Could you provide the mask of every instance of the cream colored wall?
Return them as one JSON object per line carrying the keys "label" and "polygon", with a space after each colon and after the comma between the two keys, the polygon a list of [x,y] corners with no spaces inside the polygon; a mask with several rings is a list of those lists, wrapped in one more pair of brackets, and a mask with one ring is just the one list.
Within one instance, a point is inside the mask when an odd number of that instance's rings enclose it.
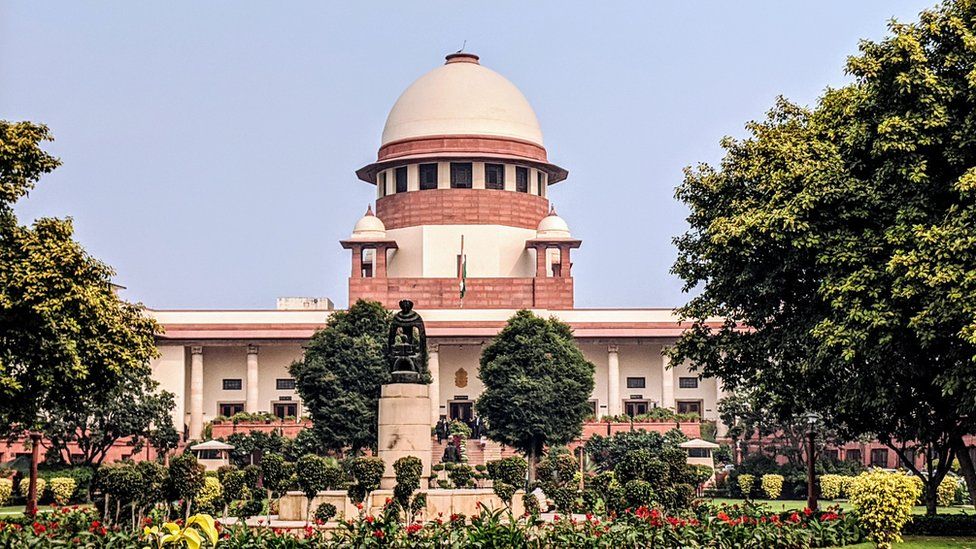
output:
{"label": "cream colored wall", "polygon": [[388,237],[395,239],[399,248],[391,253],[388,268],[388,277],[409,277],[448,278],[457,276],[457,256],[461,250],[461,236],[464,235],[464,251],[467,258],[467,276],[472,277],[533,277],[535,272],[533,257],[525,248],[525,241],[535,237],[535,230],[492,225],[431,225],[387,230]]}
{"label": "cream colored wall", "polygon": [[[631,399],[631,395],[642,395],[641,399],[650,400],[660,406],[662,395],[662,376],[661,372],[662,364],[661,347],[657,345],[628,345],[622,344],[617,346],[620,366],[620,391],[621,399],[626,400]],[[645,389],[629,389],[626,385],[626,377],[645,377]]]}
{"label": "cream colored wall", "polygon": [[[445,415],[449,412],[448,401],[453,400],[455,396],[467,396],[472,400],[476,400],[483,390],[483,386],[478,376],[479,364],[482,346],[472,344],[462,345],[454,344],[441,344],[439,348],[440,366],[440,394],[438,396],[441,415]],[[457,373],[462,368],[467,374],[466,384],[463,388],[457,386]]]}
{"label": "cream colored wall", "polygon": [[598,401],[597,406],[598,416],[608,415],[608,360],[607,345],[602,343],[596,344],[581,343],[580,348],[587,360],[593,363],[595,367],[594,375],[595,377],[594,389],[591,398]]}
{"label": "cream colored wall", "polygon": [[288,369],[294,361],[301,359],[303,353],[300,345],[294,345],[267,345],[259,347],[259,378],[258,411],[273,412],[272,402],[280,401],[282,396],[290,396],[292,401],[299,403],[298,411],[299,417],[305,413],[301,405],[299,396],[296,391],[276,390],[276,378],[291,378]]}
{"label": "cream colored wall", "polygon": [[680,389],[678,381],[679,377],[696,377],[697,373],[691,372],[688,364],[681,364],[671,369],[671,372],[674,377],[674,397],[676,402],[680,400],[703,400],[703,418],[711,420],[718,420],[717,405],[717,381],[713,378],[708,378],[699,380],[698,389]]}
{"label": "cream colored wall", "polygon": [[150,365],[153,379],[159,382],[159,390],[172,392],[175,397],[175,406],[172,412],[173,423],[178,432],[182,432],[188,387],[186,381],[188,362],[187,351],[183,345],[160,345],[158,348],[160,356],[152,361]]}

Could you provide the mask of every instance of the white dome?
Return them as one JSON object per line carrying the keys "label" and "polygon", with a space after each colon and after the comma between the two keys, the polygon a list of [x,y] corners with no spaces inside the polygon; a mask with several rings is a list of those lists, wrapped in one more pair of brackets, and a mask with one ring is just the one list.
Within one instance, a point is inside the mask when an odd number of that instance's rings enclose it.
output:
{"label": "white dome", "polygon": [[567,239],[571,238],[570,231],[567,223],[561,217],[556,214],[555,209],[552,209],[547,217],[542,219],[537,228],[537,238],[542,239]]}
{"label": "white dome", "polygon": [[471,54],[456,54],[448,57],[448,62],[419,78],[402,93],[389,113],[382,137],[382,145],[413,138],[452,135],[473,135],[515,138],[543,146],[543,136],[536,116],[528,101],[515,85],[499,74],[478,64],[477,57]]}
{"label": "white dome", "polygon": [[351,238],[353,240],[361,240],[386,239],[386,229],[384,223],[379,218],[374,215],[370,206],[364,216],[356,222]]}

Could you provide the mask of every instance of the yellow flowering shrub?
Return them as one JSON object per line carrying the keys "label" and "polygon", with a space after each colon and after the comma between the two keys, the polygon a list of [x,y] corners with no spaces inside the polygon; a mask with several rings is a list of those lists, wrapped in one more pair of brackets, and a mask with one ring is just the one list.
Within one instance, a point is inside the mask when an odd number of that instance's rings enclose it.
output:
{"label": "yellow flowering shrub", "polygon": [[744,498],[748,499],[749,498],[755,481],[755,477],[750,474],[742,474],[738,476],[737,482],[740,489]]}
{"label": "yellow flowering shrub", "polygon": [[[25,477],[20,480],[19,485],[19,492],[22,497],[27,497],[29,489],[29,477]],[[45,489],[46,485],[46,481],[42,478],[37,478],[37,495],[38,499],[40,499]]]}
{"label": "yellow flowering shrub", "polygon": [[825,499],[832,500],[837,499],[847,494],[847,488],[853,478],[849,476],[833,474],[825,474],[820,477],[820,484],[821,496]]}
{"label": "yellow flowering shrub", "polygon": [[774,474],[767,474],[762,476],[761,481],[761,486],[764,492],[769,499],[778,499],[782,492],[784,478],[782,475]]}
{"label": "yellow flowering shrub", "polygon": [[69,502],[75,491],[77,486],[75,479],[66,477],[58,477],[50,479],[50,488],[54,502],[59,505],[65,505]]}
{"label": "yellow flowering shrub", "polygon": [[955,496],[959,480],[953,476],[947,475],[940,484],[937,490],[937,505],[944,507],[951,506],[955,500]]}
{"label": "yellow flowering shrub", "polygon": [[901,541],[900,532],[911,517],[913,508],[921,493],[919,486],[911,477],[900,473],[890,473],[878,470],[861,474],[853,479],[848,488],[850,502],[863,526],[867,530],[869,539],[875,542],[879,548],[886,549]]}
{"label": "yellow flowering shrub", "polygon": [[206,476],[204,485],[198,493],[194,501],[197,508],[202,511],[209,511],[213,512],[221,505],[220,501],[222,497],[222,487],[218,478],[213,476]]}
{"label": "yellow flowering shrub", "polygon": [[8,478],[0,478],[0,506],[5,505],[9,500],[12,495],[13,491],[13,483],[12,479]]}

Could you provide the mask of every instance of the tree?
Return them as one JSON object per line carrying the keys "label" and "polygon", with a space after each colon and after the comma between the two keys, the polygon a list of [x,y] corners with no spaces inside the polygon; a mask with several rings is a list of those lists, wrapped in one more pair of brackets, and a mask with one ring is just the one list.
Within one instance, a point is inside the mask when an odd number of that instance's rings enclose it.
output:
{"label": "tree", "polygon": [[171,459],[169,469],[169,477],[172,491],[177,498],[185,502],[185,518],[188,518],[193,504],[193,500],[204,487],[205,483],[205,468],[193,454],[186,453]]}
{"label": "tree", "polygon": [[296,387],[313,421],[313,429],[324,447],[340,453],[348,449],[355,454],[366,448],[374,448],[377,440],[378,403],[381,386],[390,381],[390,374],[385,355],[385,349],[391,315],[380,303],[359,300],[346,311],[339,311],[330,316],[326,326],[315,334],[307,345],[303,359],[292,364],[290,371],[296,382]]}
{"label": "tree", "polygon": [[[12,209],[15,202],[29,192],[43,175],[54,170],[60,161],[43,151],[39,144],[53,139],[47,127],[27,122],[0,121],[0,434],[11,434],[40,427],[47,418],[84,400],[107,402],[114,390],[135,376],[150,377],[149,361],[156,355],[157,324],[138,306],[122,301],[112,288],[112,269],[86,253],[80,244],[74,240],[71,220],[40,218],[29,227],[20,225]],[[37,508],[33,496],[28,503],[29,514]],[[36,486],[36,464],[31,471],[31,484]]]}
{"label": "tree", "polygon": [[[108,393],[83,396],[66,406],[52,406],[45,410],[41,429],[53,449],[58,452],[64,461],[92,465],[100,465],[113,445],[125,438],[136,453],[146,441],[158,449],[166,450],[173,447],[172,435],[175,431],[170,413],[175,405],[174,394],[167,392],[155,392],[159,384],[141,372],[134,372],[132,376]],[[73,456],[74,452],[68,444],[74,444],[80,457]]]}
{"label": "tree", "polygon": [[320,491],[336,488],[342,479],[342,469],[337,465],[331,464],[327,459],[317,455],[311,454],[301,457],[295,464],[298,485],[306,498],[306,527],[311,519],[311,507],[316,494]]}
{"label": "tree", "polygon": [[583,420],[592,412],[588,403],[594,387],[594,365],[586,360],[576,343],[569,326],[555,319],[541,319],[526,309],[516,313],[498,335],[485,349],[481,357],[479,373],[484,389],[476,404],[477,412],[490,424],[489,438],[516,448],[527,454],[529,466],[529,481],[534,481],[537,462],[546,445],[566,444],[581,434]]}
{"label": "tree", "polygon": [[[976,241],[971,234],[976,216],[976,152],[970,137],[976,124],[976,59],[970,47],[976,33],[976,2],[959,0],[922,13],[919,24],[891,23],[891,35],[880,42],[862,42],[860,54],[847,62],[853,84],[826,92],[810,110],[780,100],[764,121],[749,123],[747,140],[723,140],[726,155],[718,169],[704,165],[688,170],[676,196],[690,207],[689,231],[675,240],[680,252],[673,271],[685,280],[685,288],[702,290],[680,311],[695,322],[672,350],[673,360],[691,359],[707,375],[721,377],[730,390],[761,385],[782,418],[817,410],[844,437],[874,434],[904,459],[910,447],[938,457],[924,475],[914,464],[905,464],[925,481],[928,512],[934,513],[937,488],[954,457],[959,458],[972,498],[976,499],[976,476],[961,437],[974,431],[976,376]],[[720,327],[707,319],[725,317]]]}

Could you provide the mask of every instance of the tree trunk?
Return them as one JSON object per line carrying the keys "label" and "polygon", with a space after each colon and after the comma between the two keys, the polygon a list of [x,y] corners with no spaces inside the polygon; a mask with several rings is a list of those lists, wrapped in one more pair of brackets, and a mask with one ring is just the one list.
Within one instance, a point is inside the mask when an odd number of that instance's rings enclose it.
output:
{"label": "tree trunk", "polygon": [[192,507],[192,498],[189,498],[186,503],[185,516],[185,521],[188,521],[190,516],[190,511]]}
{"label": "tree trunk", "polygon": [[973,461],[970,452],[961,436],[955,436],[952,440],[952,445],[955,450],[960,467],[960,471],[965,480],[971,504],[976,505],[976,466]]}
{"label": "tree trunk", "polygon": [[270,528],[271,518],[271,503],[272,491],[269,489],[267,489],[267,499],[266,497],[267,505],[267,517],[268,525]]}
{"label": "tree trunk", "polygon": [[926,509],[926,516],[933,516],[937,514],[937,503],[938,483],[933,484],[931,479],[926,481],[923,491],[923,495]]}
{"label": "tree trunk", "polygon": [[528,485],[527,489],[531,489],[531,485],[536,481],[536,472],[537,458],[535,445],[533,443],[528,450],[527,454],[528,474]]}
{"label": "tree trunk", "polygon": [[31,462],[28,493],[25,514],[29,517],[33,517],[38,513],[37,503],[38,497],[37,490],[38,468],[41,433],[32,432],[29,436],[32,443],[31,456]]}

